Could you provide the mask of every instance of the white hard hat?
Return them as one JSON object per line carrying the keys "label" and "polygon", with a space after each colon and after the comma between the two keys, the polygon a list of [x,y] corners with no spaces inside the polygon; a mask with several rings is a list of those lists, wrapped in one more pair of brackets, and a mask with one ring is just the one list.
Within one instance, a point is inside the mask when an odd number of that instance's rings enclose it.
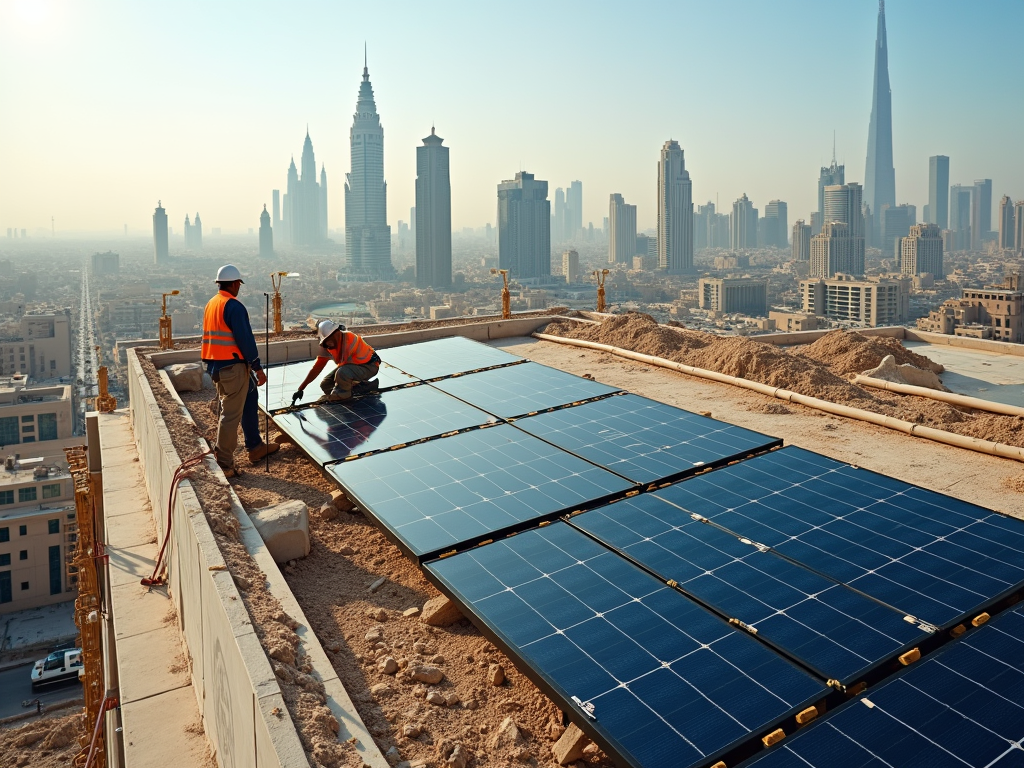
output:
{"label": "white hard hat", "polygon": [[321,344],[332,334],[336,331],[345,331],[345,326],[328,319],[326,319],[319,322],[317,326],[318,338],[319,343]]}
{"label": "white hard hat", "polygon": [[219,268],[215,282],[232,282],[236,280],[243,282],[239,270],[233,264],[227,264]]}

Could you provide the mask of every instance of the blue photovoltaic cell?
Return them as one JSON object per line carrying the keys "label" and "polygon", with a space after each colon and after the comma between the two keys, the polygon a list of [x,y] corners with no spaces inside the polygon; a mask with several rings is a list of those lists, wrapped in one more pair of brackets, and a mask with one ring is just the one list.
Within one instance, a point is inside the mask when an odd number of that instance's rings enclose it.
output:
{"label": "blue photovoltaic cell", "polygon": [[[509,649],[519,668],[531,670],[533,677],[575,721],[590,722],[604,737],[620,761],[635,766],[684,768],[698,763],[709,765],[713,757],[828,693],[824,685],[750,637],[559,520],[547,526],[427,564],[426,569]],[[587,720],[572,698],[594,705],[594,720]]]}
{"label": "blue photovoltaic cell", "polygon": [[[260,388],[259,401],[260,408],[271,412],[291,406],[292,396],[313,366],[313,362],[309,360],[267,367],[266,371],[268,379],[266,386]],[[382,363],[377,378],[380,391],[415,383],[419,381],[393,367]],[[306,389],[304,399],[299,403],[309,405],[323,394],[318,383],[324,375],[333,371],[336,367],[332,360],[324,370]]]}
{"label": "blue photovoltaic cell", "polygon": [[447,432],[493,422],[494,417],[430,387],[418,386],[393,390],[343,403],[330,404],[274,415],[274,423],[320,464],[342,460],[348,457],[436,436]]}
{"label": "blue photovoltaic cell", "polygon": [[886,766],[902,766],[981,768],[1020,768],[1024,763],[1024,616],[1019,609],[1004,614],[909,668],[905,673],[871,690],[776,746],[762,756],[743,764],[762,768],[872,768]]}
{"label": "blue photovoltaic cell", "polygon": [[801,660],[825,678],[849,684],[878,664],[894,658],[909,647],[929,637],[929,633],[905,621],[902,614],[768,551],[763,551],[712,525],[696,521],[686,512],[660,499],[656,493],[632,497],[573,517],[571,523],[619,551],[667,581],[675,580],[680,588],[729,618],[736,618],[755,629],[759,637]]}
{"label": "blue photovoltaic cell", "polygon": [[350,496],[355,499],[417,557],[489,538],[500,531],[630,490],[631,484],[621,478],[506,425],[498,425],[328,467]]}
{"label": "blue photovoltaic cell", "polygon": [[659,495],[689,512],[700,514],[729,530],[763,544],[796,561],[933,625],[948,627],[1024,583],[1024,523],[974,505],[790,446],[662,489]]}
{"label": "blue photovoltaic cell", "polygon": [[645,483],[696,471],[707,465],[782,445],[780,440],[635,395],[627,394],[571,408],[518,420],[517,427],[639,483]]}
{"label": "blue photovoltaic cell", "polygon": [[454,377],[435,382],[434,386],[479,408],[502,418],[510,418],[617,392],[615,388],[533,362],[527,362],[522,364]]}
{"label": "blue photovoltaic cell", "polygon": [[421,380],[430,380],[495,366],[521,362],[523,358],[466,338],[458,336],[379,350],[378,354],[383,361]]}

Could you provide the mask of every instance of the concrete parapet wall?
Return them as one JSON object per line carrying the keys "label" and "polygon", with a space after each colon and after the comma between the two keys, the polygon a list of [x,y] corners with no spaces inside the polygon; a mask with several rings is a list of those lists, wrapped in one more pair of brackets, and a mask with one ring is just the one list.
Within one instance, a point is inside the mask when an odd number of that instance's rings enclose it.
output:
{"label": "concrete parapet wall", "polygon": [[909,341],[917,341],[924,342],[934,345],[942,345],[966,349],[971,349],[999,354],[1019,356],[1024,356],[1024,344],[993,340],[980,339],[921,331],[914,329],[906,329],[905,339]]}
{"label": "concrete parapet wall", "polygon": [[[483,342],[498,339],[529,335],[556,318],[551,315],[534,315],[528,317],[497,320],[454,326],[437,327],[365,336],[366,341],[375,348],[380,349],[453,336],[461,336]],[[260,345],[261,356],[267,355],[266,365],[311,359],[317,355],[318,345],[314,336],[304,339],[297,339],[269,342],[269,353],[264,352],[264,345]],[[149,358],[157,368],[179,363],[196,362],[200,361],[200,349],[191,349],[153,353]]]}
{"label": "concrete parapet wall", "polygon": [[[259,768],[306,768],[308,762],[274,674],[190,482],[181,481],[172,511],[172,537],[167,553],[169,589],[176,606],[182,634],[192,662],[192,681],[203,723],[221,768],[251,766]],[[174,472],[181,463],[158,405],[134,350],[129,353],[130,416],[160,539],[166,534],[167,501]]]}
{"label": "concrete parapet wall", "polygon": [[[781,346],[799,345],[812,343],[818,339],[837,329],[818,329],[820,330],[762,334],[749,336],[750,340]],[[865,328],[852,329],[863,336],[880,336],[901,339],[908,338],[909,329],[901,326],[893,326],[889,327]]]}

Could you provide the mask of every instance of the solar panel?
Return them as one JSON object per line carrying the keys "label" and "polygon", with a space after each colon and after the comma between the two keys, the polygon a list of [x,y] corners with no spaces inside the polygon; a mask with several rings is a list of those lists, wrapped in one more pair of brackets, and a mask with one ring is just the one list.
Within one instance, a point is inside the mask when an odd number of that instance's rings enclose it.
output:
{"label": "solar panel", "polygon": [[897,677],[855,699],[745,765],[760,768],[857,768],[864,766],[944,766],[1018,768],[1024,764],[1024,614],[1018,609],[1004,614],[913,666]]}
{"label": "solar panel", "polygon": [[328,467],[350,496],[371,513],[404,549],[420,558],[468,543],[476,543],[509,530],[628,491],[633,485],[621,478],[506,425],[469,432]]}
{"label": "solar panel", "polygon": [[436,436],[453,431],[493,422],[494,417],[430,387],[418,386],[388,391],[342,403],[331,404],[274,415],[274,422],[317,462],[323,464]]}
{"label": "solar panel", "polygon": [[826,687],[746,634],[734,628],[671,588],[560,521],[426,565],[427,572],[561,709],[567,711],[619,764],[650,767],[710,765],[719,755],[827,694]]}
{"label": "solar panel", "polygon": [[891,660],[931,634],[905,621],[903,614],[815,573],[707,523],[696,521],[687,513],[653,494],[638,495],[573,517],[570,522],[664,579],[678,583],[678,587],[726,617],[742,622],[761,638],[805,664],[826,680],[835,679],[847,686],[878,665]]}
{"label": "solar panel", "polygon": [[510,418],[611,394],[620,391],[612,387],[533,362],[525,362],[521,364],[440,380],[432,385],[501,418]]}
{"label": "solar panel", "polygon": [[646,483],[697,472],[709,466],[782,445],[780,440],[635,395],[628,394],[519,420],[517,427],[637,482]]}
{"label": "solar panel", "polygon": [[702,515],[733,532],[770,547],[781,554],[931,624],[949,627],[1024,585],[1024,523],[974,505],[790,446],[686,481],[659,491],[659,495],[689,512]]}
{"label": "solar panel", "polygon": [[499,349],[462,337],[457,336],[376,351],[383,361],[421,380],[429,380],[496,366],[522,362],[523,358],[505,352]]}
{"label": "solar panel", "polygon": [[[291,398],[312,367],[313,361],[308,360],[267,367],[266,371],[268,380],[266,385],[260,388],[259,403],[260,408],[272,412],[291,406]],[[377,378],[380,391],[416,383],[418,380],[389,365],[381,364]],[[334,364],[330,363],[323,373],[307,389],[302,403],[308,405],[322,395],[318,385],[320,377],[334,369]]]}

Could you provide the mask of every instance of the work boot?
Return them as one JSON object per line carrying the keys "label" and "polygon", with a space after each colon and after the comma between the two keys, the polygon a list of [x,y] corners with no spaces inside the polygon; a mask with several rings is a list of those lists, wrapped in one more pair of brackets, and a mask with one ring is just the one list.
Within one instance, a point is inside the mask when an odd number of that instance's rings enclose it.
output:
{"label": "work boot", "polygon": [[280,445],[276,443],[260,443],[262,444],[248,452],[248,457],[251,463],[255,464],[266,457],[268,454],[272,454],[276,452],[280,449]]}
{"label": "work boot", "polygon": [[317,404],[331,404],[349,401],[352,397],[352,390],[337,390],[337,389],[328,394],[326,394],[317,400]]}
{"label": "work boot", "polygon": [[356,384],[352,389],[352,393],[355,395],[360,395],[378,391],[379,387],[379,382],[377,378]]}

